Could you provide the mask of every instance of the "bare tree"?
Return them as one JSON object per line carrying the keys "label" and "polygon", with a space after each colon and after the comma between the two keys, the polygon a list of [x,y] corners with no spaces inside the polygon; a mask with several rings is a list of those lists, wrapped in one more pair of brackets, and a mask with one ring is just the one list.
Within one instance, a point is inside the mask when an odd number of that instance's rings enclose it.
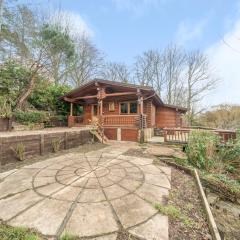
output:
{"label": "bare tree", "polygon": [[126,83],[132,81],[130,80],[131,76],[130,76],[131,74],[129,68],[124,64],[122,63],[110,62],[105,64],[104,69],[102,73],[102,77],[109,80],[113,81],[124,82]]}
{"label": "bare tree", "polygon": [[83,84],[93,78],[99,76],[103,65],[103,57],[101,53],[100,52],[90,40],[88,37],[84,36],[79,36],[74,40],[75,44],[75,58],[73,63],[71,67],[70,68],[69,76],[74,86],[79,86]]}
{"label": "bare tree", "polygon": [[153,86],[155,71],[155,53],[153,50],[149,50],[149,51],[143,53],[143,54],[136,57],[136,61],[134,67],[135,72],[135,76],[137,80],[138,84],[145,86]]}
{"label": "bare tree", "polygon": [[218,80],[217,78],[213,76],[213,72],[210,66],[207,56],[202,53],[199,51],[192,51],[186,55],[186,67],[187,95],[186,93],[187,98],[186,105],[188,109],[188,120],[189,124],[191,124],[193,120],[193,118],[196,113],[196,107],[203,97],[205,95],[211,90],[215,88]]}
{"label": "bare tree", "polygon": [[183,82],[182,75],[185,65],[185,55],[182,49],[181,49],[175,45],[170,45],[164,50],[163,55],[164,75],[165,81],[165,99],[168,104],[175,104],[179,102],[181,102],[180,101],[179,97],[183,87]]}

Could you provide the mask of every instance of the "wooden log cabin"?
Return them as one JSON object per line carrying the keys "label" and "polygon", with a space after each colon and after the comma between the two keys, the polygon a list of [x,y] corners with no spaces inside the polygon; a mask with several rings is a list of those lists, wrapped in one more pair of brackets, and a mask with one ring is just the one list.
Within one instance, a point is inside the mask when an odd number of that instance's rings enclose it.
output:
{"label": "wooden log cabin", "polygon": [[[108,81],[109,80],[95,79],[82,86],[73,90],[61,97],[60,99],[70,103],[70,112],[68,118],[68,127],[75,127],[88,125],[92,122],[96,121],[100,122],[104,130],[104,133],[107,138],[113,140],[134,141],[147,140],[152,137],[154,128],[170,128],[182,127],[182,115],[186,113],[186,108],[165,104],[156,93],[153,88],[145,86],[140,86],[132,84]],[[75,105],[81,106],[83,112],[77,116],[73,114]]]}

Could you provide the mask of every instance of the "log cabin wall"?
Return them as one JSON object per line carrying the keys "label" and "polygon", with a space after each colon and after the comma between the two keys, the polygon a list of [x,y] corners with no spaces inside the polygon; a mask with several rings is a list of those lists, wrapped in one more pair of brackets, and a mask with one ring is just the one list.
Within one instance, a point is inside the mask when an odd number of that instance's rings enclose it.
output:
{"label": "log cabin wall", "polygon": [[181,114],[175,109],[167,107],[158,107],[156,110],[156,127],[159,128],[169,127],[170,128],[181,127]]}
{"label": "log cabin wall", "polygon": [[[120,102],[116,101],[107,101],[109,102],[105,101],[105,103],[103,100],[103,114],[106,115],[119,115],[119,109],[120,111],[119,106]],[[113,102],[114,104],[114,111],[110,111],[109,108],[109,103],[112,103]]]}
{"label": "log cabin wall", "polygon": [[91,119],[92,119],[92,105],[84,105],[83,108],[83,124],[87,125],[89,124]]}
{"label": "log cabin wall", "polygon": [[152,101],[150,100],[146,100],[148,101],[144,101],[143,109],[143,113],[147,115],[147,128],[151,128],[152,126]]}

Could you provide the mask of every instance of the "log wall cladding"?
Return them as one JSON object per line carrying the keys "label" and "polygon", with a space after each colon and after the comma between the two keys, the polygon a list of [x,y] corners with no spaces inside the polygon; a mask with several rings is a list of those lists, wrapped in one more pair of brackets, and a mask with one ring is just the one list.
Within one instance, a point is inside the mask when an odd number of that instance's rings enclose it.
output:
{"label": "log wall cladding", "polygon": [[30,135],[12,136],[0,136],[0,165],[4,165],[10,163],[18,161],[17,156],[13,149],[15,149],[20,145],[24,145],[24,155],[26,159],[36,156],[43,155],[54,152],[53,145],[53,141],[57,144],[60,150],[73,148],[78,146],[89,142],[93,139],[91,134],[89,130],[85,129],[74,131],[43,133],[39,133]]}

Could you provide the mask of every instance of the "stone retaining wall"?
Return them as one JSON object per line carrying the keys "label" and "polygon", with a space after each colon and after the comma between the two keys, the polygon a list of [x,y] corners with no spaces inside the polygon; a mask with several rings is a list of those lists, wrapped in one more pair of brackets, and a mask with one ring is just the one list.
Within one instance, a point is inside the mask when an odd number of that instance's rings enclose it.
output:
{"label": "stone retaining wall", "polygon": [[60,141],[60,150],[72,148],[88,142],[92,140],[92,136],[89,130],[81,130],[77,131],[73,131],[46,133],[42,133],[29,135],[13,136],[8,136],[0,137],[0,165],[5,165],[5,164],[18,161],[17,157],[13,150],[13,148],[15,149],[18,144],[23,144],[25,148],[24,154],[25,158],[29,158],[33,156],[44,155],[48,153],[53,152],[53,146],[52,142],[55,140]]}

